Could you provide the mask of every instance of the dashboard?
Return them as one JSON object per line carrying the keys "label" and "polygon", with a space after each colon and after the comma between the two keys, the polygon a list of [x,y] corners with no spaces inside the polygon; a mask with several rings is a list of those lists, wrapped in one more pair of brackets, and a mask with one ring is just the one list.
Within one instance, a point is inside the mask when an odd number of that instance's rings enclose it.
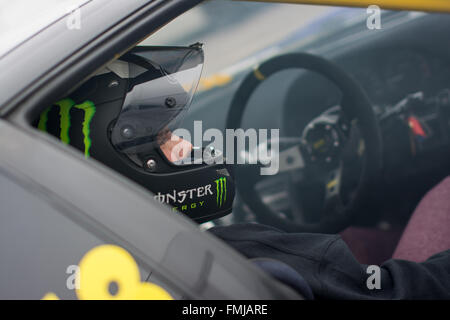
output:
{"label": "dashboard", "polygon": [[430,53],[412,49],[393,49],[385,48],[376,52],[372,52],[357,62],[359,62],[355,67],[358,71],[354,72],[354,75],[364,88],[374,104],[379,105],[391,105],[396,103],[405,96],[415,92],[422,91],[426,96],[438,94],[437,92],[447,87],[450,83],[450,64],[442,57],[438,57]]}
{"label": "dashboard", "polygon": [[[378,114],[391,106],[395,105],[408,95],[422,91],[425,97],[437,96],[443,89],[450,88],[450,61],[433,54],[414,49],[392,48],[384,48],[376,51],[372,51],[345,58],[343,64],[346,70],[350,72],[365,90]],[[316,74],[305,72],[295,85],[303,89],[296,91],[295,97],[289,97],[291,105],[292,100],[301,101],[301,106],[297,103],[294,110],[290,110],[301,117],[286,117],[287,130],[290,131],[294,128],[303,127],[315,117],[326,110],[340,103],[342,96],[336,86],[326,79]]]}
{"label": "dashboard", "polygon": [[[390,47],[347,56],[341,61],[344,66],[364,88],[372,104],[380,126],[383,144],[383,169],[373,193],[385,207],[381,208],[372,204],[369,210],[385,212],[395,212],[386,219],[403,215],[403,221],[407,221],[409,214],[426,191],[450,173],[450,62],[445,57],[421,49],[411,48],[394,48]],[[342,95],[336,86],[324,77],[305,71],[296,82],[295,86],[303,90],[292,90],[288,98],[290,116],[284,116],[285,136],[299,136],[308,124],[318,119],[321,115],[333,112],[342,101]],[[355,185],[359,173],[348,173],[350,183]],[[357,164],[353,162],[348,166],[357,168]],[[400,203],[406,207],[399,208]]]}
{"label": "dashboard", "polygon": [[[425,156],[433,156],[438,152],[443,157],[450,148],[450,102],[450,63],[447,59],[421,49],[389,48],[383,48],[344,58],[343,64],[365,90],[379,119],[380,128],[383,136],[385,171],[388,179],[395,181],[396,175],[409,175],[419,173],[433,161]],[[295,97],[297,108],[290,111],[297,116],[286,117],[286,134],[297,136],[306,125],[325,112],[340,104],[343,98],[336,86],[328,80],[314,73],[305,72],[296,83],[304,89],[296,91]],[[424,166],[417,161],[426,162]],[[408,164],[412,165],[408,171]]]}
{"label": "dashboard", "polygon": [[[446,176],[450,175],[450,49],[448,40],[450,20],[448,16],[434,15],[426,15],[414,21],[409,21],[403,25],[398,24],[388,32],[372,36],[362,37],[359,42],[355,41],[350,45],[339,45],[345,41],[339,39],[316,50],[317,54],[327,57],[342,67],[356,79],[367,93],[379,121],[383,144],[383,168],[376,185],[373,186],[373,201],[368,203],[367,211],[374,217],[368,218],[378,221],[375,217],[381,214],[386,221],[397,220],[404,224],[423,195]],[[300,136],[307,125],[322,115],[328,113],[342,103],[343,99],[341,92],[333,83],[321,76],[311,72],[302,72],[291,85],[285,100],[282,118],[282,134],[286,136]]]}

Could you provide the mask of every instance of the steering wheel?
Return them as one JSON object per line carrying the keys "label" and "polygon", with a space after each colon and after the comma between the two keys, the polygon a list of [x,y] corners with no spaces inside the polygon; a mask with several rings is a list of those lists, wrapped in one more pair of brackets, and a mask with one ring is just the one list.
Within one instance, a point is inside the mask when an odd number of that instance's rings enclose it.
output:
{"label": "steering wheel", "polygon": [[[260,171],[263,165],[235,165],[236,181],[236,188],[242,200],[254,213],[258,222],[276,227],[289,232],[311,232],[336,233],[348,226],[357,215],[363,213],[361,207],[367,196],[372,184],[381,170],[382,158],[382,147],[380,129],[371,104],[363,88],[345,71],[334,63],[323,58],[305,53],[291,53],[275,57],[265,62],[245,77],[233,98],[227,118],[226,129],[240,129],[244,111],[253,92],[265,79],[282,70],[296,68],[317,72],[333,82],[343,94],[339,116],[324,116],[320,121],[311,123],[306,127],[301,138],[293,139],[289,148],[276,155],[271,155],[273,161],[279,161],[279,170],[290,173],[301,172],[303,186],[322,184],[323,204],[318,221],[312,223],[293,221],[288,219],[266,205],[255,189],[256,183],[262,179]],[[343,168],[343,152],[350,142],[349,134],[344,132],[343,123],[352,124],[354,129],[348,131],[358,130],[360,145],[361,167],[356,187],[349,198],[344,201],[341,195]],[[326,138],[318,139],[322,134]],[[280,138],[282,143],[287,138]],[[333,157],[328,156],[332,153]]]}

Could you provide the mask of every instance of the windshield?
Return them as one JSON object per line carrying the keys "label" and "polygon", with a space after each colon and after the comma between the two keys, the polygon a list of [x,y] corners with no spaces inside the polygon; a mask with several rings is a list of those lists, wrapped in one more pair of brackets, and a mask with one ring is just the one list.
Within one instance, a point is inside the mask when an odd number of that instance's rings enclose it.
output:
{"label": "windshield", "polygon": [[300,5],[285,4],[220,1],[208,1],[187,12],[141,43],[143,45],[187,45],[198,42],[204,43],[204,49],[207,54],[203,76],[207,77],[240,62],[245,58],[274,44],[306,26],[319,17],[331,12],[333,8],[325,6]]}

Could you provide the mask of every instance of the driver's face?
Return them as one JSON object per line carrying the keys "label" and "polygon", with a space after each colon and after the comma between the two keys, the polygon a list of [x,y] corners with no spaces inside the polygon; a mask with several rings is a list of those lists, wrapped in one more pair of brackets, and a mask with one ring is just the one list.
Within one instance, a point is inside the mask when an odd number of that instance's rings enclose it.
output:
{"label": "driver's face", "polygon": [[190,155],[193,148],[192,144],[188,141],[183,139],[169,131],[165,133],[168,134],[167,135],[164,143],[160,145],[160,149],[164,154],[167,159],[172,162],[180,161]]}

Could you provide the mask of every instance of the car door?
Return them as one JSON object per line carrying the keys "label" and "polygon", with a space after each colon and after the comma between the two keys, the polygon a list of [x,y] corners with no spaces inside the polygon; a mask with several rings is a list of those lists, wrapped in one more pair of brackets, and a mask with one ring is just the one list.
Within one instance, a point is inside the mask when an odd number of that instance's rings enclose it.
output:
{"label": "car door", "polygon": [[[251,299],[300,298],[293,291],[271,278],[213,236],[200,231],[196,225],[153,200],[153,196],[147,191],[94,160],[86,159],[76,151],[32,127],[30,121],[50,101],[104,64],[116,54],[132,46],[140,38],[199,1],[131,1],[122,7],[119,1],[110,1],[108,10],[99,10],[107,2],[96,0],[84,7],[80,14],[89,18],[84,25],[83,37],[68,31],[64,20],[55,23],[0,59],[2,91],[0,106],[0,187],[1,193],[0,234],[0,297],[10,299],[21,298],[38,299],[52,291],[57,297],[71,299],[77,297],[70,283],[73,269],[87,252],[105,243],[125,249],[139,265],[141,281],[156,282],[176,298],[215,299]],[[107,273],[111,266],[107,265],[98,271]],[[17,65],[15,69],[7,67],[13,62]],[[54,36],[59,34],[65,34],[62,38]],[[93,22],[101,14],[101,20]],[[31,48],[37,49],[30,55]]]}

